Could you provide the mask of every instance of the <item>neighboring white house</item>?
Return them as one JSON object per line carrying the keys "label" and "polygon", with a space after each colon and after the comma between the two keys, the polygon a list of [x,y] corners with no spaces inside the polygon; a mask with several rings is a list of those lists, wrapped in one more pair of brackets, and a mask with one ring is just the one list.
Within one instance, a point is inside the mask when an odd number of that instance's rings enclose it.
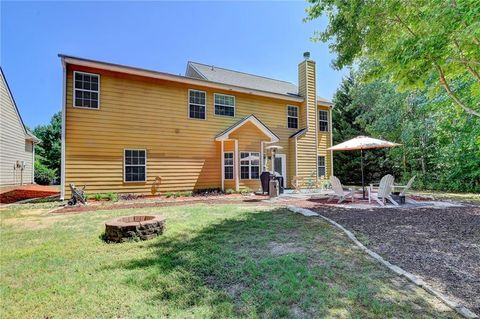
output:
{"label": "neighboring white house", "polygon": [[25,127],[1,67],[0,68],[1,77],[0,86],[0,186],[28,184],[34,183],[34,167],[35,145],[40,141]]}

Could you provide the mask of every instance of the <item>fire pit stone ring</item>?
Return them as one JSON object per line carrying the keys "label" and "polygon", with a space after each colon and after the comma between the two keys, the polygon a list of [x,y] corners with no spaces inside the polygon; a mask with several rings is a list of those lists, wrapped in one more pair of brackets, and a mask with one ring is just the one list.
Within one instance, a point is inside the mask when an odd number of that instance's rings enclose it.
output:
{"label": "fire pit stone ring", "polygon": [[124,242],[137,239],[146,240],[151,239],[163,233],[165,225],[165,217],[161,215],[135,215],[131,216],[125,216],[116,218],[105,222],[105,240],[111,242]]}

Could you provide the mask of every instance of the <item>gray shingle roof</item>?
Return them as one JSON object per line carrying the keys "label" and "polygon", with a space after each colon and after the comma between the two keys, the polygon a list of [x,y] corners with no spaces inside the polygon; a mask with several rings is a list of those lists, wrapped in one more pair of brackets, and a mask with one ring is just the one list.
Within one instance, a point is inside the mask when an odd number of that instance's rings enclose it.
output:
{"label": "gray shingle roof", "polygon": [[[292,83],[284,81],[256,75],[205,64],[189,61],[187,65],[187,68],[185,76],[195,78],[221,83],[248,88],[274,93],[298,96],[298,89],[296,85]],[[332,105],[330,100],[317,96],[317,101],[325,104]]]}
{"label": "gray shingle roof", "polygon": [[269,78],[250,74],[209,65],[207,65],[195,62],[188,62],[186,76],[199,78],[199,77],[210,81],[254,89],[281,94],[294,95],[298,95],[298,91],[297,86],[289,82]]}

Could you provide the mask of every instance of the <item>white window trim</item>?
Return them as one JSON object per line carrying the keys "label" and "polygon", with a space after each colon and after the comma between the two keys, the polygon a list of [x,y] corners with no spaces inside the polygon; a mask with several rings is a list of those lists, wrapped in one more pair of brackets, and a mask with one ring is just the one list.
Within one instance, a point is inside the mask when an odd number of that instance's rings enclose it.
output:
{"label": "white window trim", "polygon": [[[224,180],[228,180],[229,181],[234,180],[235,176],[235,159],[234,152],[232,151],[225,151],[227,152],[223,152],[223,176]],[[225,154],[232,154],[232,164],[230,165],[226,165],[225,162]],[[225,168],[227,167],[232,167],[232,178],[226,178],[225,175]]]}
{"label": "white window trim", "polygon": [[[100,86],[101,78],[100,74],[91,73],[80,71],[74,71],[73,74],[72,84],[73,92],[73,99],[72,103],[74,108],[88,109],[91,110],[100,110],[100,97],[101,99],[100,92],[101,88]],[[79,89],[78,90],[89,92],[93,92],[98,94],[98,104],[97,108],[94,108],[82,106],[77,106],[75,105],[76,97],[75,90],[76,92],[75,83],[75,75],[78,73],[97,76],[98,76],[98,91],[93,90]]]}
{"label": "white window trim", "polygon": [[[215,116],[225,117],[232,118],[236,117],[236,99],[234,95],[230,95],[221,93],[214,93],[213,104],[213,112]],[[222,104],[218,104],[219,106],[232,107],[233,107],[234,111],[234,115],[233,116],[217,114],[216,112],[216,108],[215,106],[217,105],[215,101],[215,97],[218,95],[221,95],[226,96],[233,97],[233,102],[234,102],[233,106],[229,105]]]}
{"label": "white window trim", "polygon": [[[325,110],[318,110],[317,114],[318,118],[318,124],[317,122],[318,127],[318,131],[320,132],[327,133],[330,131],[330,125],[329,127],[330,120],[329,111]],[[320,130],[320,122],[326,122],[327,124],[327,130],[325,131]],[[327,120],[321,120],[320,117],[320,112],[325,112],[327,115]]]}
{"label": "white window trim", "polygon": [[[147,172],[147,150],[145,149],[125,148],[123,150],[123,182],[126,183],[146,183],[148,179]],[[126,159],[125,153],[127,150],[130,151],[145,151],[145,163],[144,165],[134,164],[129,164],[129,166],[144,166],[145,168],[145,180],[143,181],[126,181],[126,164],[125,157]]]}
{"label": "white window trim", "polygon": [[[317,177],[322,177],[326,178],[327,174],[327,157],[324,155],[318,155],[317,158]],[[319,158],[322,157],[324,158],[324,165],[319,165]],[[323,175],[320,175],[320,171],[319,168],[320,168],[323,167],[325,172],[325,174]]]}
{"label": "white window trim", "polygon": [[[287,105],[287,128],[292,129],[298,129],[299,125],[299,107],[294,105]],[[297,120],[297,126],[296,128],[290,127],[288,125],[288,119],[290,118],[296,118]],[[291,107],[292,107],[296,108],[297,112],[297,117],[290,116],[288,111],[289,111],[290,106]]]}
{"label": "white window trim", "polygon": [[[187,115],[189,119],[196,120],[204,121],[207,120],[207,104],[208,106],[207,97],[207,92],[205,91],[194,89],[188,89],[187,104]],[[190,104],[192,104],[198,106],[202,106],[201,104],[191,103],[190,102],[190,92],[201,92],[205,94],[205,104],[203,105],[205,109],[205,118],[196,118],[190,117]]]}
{"label": "white window trim", "polygon": [[[238,157],[239,155],[239,171],[240,179],[243,180],[258,180],[260,179],[261,169],[261,165],[260,152],[254,151],[255,152],[247,151],[240,151]],[[259,170],[259,177],[257,178],[251,178],[251,170],[252,166],[255,167],[258,165],[252,165],[251,160],[249,160],[249,165],[248,163],[249,171],[249,177],[248,179],[244,178],[241,177],[241,167],[244,166],[248,166],[246,165],[242,165],[242,161],[241,154],[244,153],[248,153],[248,156],[252,156],[252,153],[257,153],[259,157],[259,166],[258,164]]]}

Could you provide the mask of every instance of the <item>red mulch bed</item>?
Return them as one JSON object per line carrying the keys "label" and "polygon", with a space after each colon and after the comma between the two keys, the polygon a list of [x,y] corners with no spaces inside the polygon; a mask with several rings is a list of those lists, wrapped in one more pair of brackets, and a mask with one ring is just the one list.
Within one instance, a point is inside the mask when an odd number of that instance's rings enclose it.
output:
{"label": "red mulch bed", "polygon": [[28,199],[49,197],[50,196],[57,195],[59,194],[58,190],[54,187],[49,186],[33,185],[27,185],[23,186],[20,186],[17,188],[0,194],[0,204],[9,204]]}

